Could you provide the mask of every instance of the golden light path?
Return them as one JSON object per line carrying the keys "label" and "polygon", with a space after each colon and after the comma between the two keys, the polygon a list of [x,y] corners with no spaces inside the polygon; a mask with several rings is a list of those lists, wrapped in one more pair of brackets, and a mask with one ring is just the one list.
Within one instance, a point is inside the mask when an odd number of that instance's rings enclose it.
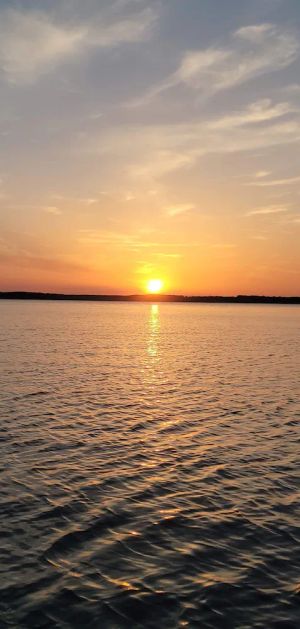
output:
{"label": "golden light path", "polygon": [[148,293],[156,294],[161,292],[160,291],[162,290],[163,286],[163,281],[160,279],[152,279],[148,280],[146,287]]}
{"label": "golden light path", "polygon": [[153,358],[157,357],[158,351],[158,346],[160,325],[159,312],[159,308],[157,304],[152,304],[150,309],[149,328],[148,352],[148,354]]}

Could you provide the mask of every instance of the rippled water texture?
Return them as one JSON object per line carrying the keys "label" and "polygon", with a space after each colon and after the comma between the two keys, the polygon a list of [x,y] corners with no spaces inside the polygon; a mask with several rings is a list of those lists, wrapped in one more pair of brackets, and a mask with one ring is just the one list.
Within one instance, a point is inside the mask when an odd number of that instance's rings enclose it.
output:
{"label": "rippled water texture", "polygon": [[299,627],[300,610],[299,501],[299,440],[300,308],[296,306],[217,305],[20,302],[0,302],[1,394],[1,476],[0,493],[1,525],[1,558],[0,626],[17,628],[151,628],[238,628],[287,629]]}

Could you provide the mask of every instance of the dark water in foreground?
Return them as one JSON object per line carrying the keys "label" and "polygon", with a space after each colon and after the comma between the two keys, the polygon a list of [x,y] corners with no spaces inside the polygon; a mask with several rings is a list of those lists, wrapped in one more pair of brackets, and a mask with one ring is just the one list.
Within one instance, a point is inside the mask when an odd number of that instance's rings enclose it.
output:
{"label": "dark water in foreground", "polygon": [[176,305],[1,302],[0,307],[0,410],[1,466],[0,489],[0,626],[21,628],[168,628],[289,629],[299,627],[300,611],[300,487],[299,452],[300,308],[296,306]]}

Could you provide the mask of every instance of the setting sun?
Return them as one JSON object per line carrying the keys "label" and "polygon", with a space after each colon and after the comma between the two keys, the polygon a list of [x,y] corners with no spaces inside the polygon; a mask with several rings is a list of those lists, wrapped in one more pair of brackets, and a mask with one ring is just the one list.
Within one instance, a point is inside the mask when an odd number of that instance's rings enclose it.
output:
{"label": "setting sun", "polygon": [[162,288],[163,288],[163,284],[162,280],[158,279],[150,279],[147,283],[147,292],[150,293],[156,294],[160,292],[161,292]]}

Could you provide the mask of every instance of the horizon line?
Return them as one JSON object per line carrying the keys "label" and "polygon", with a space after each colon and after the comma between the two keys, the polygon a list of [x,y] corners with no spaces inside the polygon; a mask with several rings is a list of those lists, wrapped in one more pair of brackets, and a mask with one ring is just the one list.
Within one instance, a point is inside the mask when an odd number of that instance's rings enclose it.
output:
{"label": "horizon line", "polygon": [[300,304],[300,296],[261,295],[253,294],[221,295],[200,295],[160,294],[111,294],[61,293],[37,291],[0,291],[0,299],[36,300],[87,301],[106,301],[153,302],[180,302],[187,303],[191,302],[222,303],[279,303]]}

